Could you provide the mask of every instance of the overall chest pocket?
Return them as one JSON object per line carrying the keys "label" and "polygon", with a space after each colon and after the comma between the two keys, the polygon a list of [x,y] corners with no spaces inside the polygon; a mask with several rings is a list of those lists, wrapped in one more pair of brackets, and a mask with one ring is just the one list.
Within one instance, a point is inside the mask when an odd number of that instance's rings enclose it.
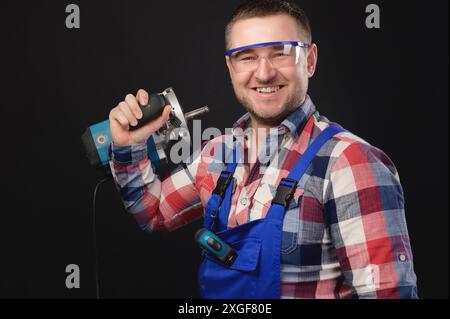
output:
{"label": "overall chest pocket", "polygon": [[202,298],[253,298],[254,296],[257,279],[258,267],[260,260],[261,240],[254,238],[250,238],[236,242],[230,244],[237,253],[238,256],[234,263],[229,267],[223,264],[206,253],[201,262],[199,272],[199,279]]}

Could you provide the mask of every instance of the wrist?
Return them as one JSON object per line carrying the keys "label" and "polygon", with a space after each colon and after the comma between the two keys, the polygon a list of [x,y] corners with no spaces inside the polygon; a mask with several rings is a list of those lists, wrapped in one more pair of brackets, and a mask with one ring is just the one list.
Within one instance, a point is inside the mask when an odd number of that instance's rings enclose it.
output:
{"label": "wrist", "polygon": [[125,145],[117,145],[114,141],[111,145],[111,153],[112,161],[117,164],[122,165],[131,165],[136,164],[148,158],[148,154],[147,145],[145,141],[140,143]]}

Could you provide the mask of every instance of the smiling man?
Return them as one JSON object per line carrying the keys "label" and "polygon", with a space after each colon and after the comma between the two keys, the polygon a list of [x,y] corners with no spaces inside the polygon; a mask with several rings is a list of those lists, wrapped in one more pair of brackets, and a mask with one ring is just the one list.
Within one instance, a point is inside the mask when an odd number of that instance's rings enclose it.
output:
{"label": "smiling man", "polygon": [[[271,127],[278,126],[285,118],[299,107],[305,101],[308,84],[308,80],[314,73],[317,60],[317,48],[315,44],[311,44],[311,37],[308,20],[300,11],[298,15],[299,22],[293,17],[283,13],[266,16],[254,16],[257,12],[250,14],[245,12],[235,15],[228,25],[226,31],[226,48],[235,48],[227,51],[226,62],[229,70],[236,96],[240,102],[251,114],[252,122],[258,127]],[[247,18],[243,19],[246,14]]]}
{"label": "smiling man", "polygon": [[[155,174],[147,156],[146,141],[168,118],[169,106],[160,118],[135,131],[129,130],[142,116],[139,106],[148,103],[148,93],[140,89],[136,96],[130,95],[111,111],[112,157],[110,164],[117,187],[127,210],[134,216],[141,228],[147,231],[170,231],[201,217],[210,236],[203,238],[205,245],[212,245],[202,259],[199,273],[200,291],[204,298],[417,298],[416,279],[405,217],[403,193],[398,174],[392,161],[380,150],[320,115],[308,94],[308,81],[314,74],[318,56],[317,46],[313,43],[308,18],[294,2],[277,0],[248,1],[236,9],[226,28],[226,62],[237,98],[248,112],[233,125],[234,144],[223,153],[216,151],[229,144],[225,135],[210,141],[195,161],[186,166],[181,166],[163,181]],[[226,263],[220,258],[226,247],[235,252],[235,258]]]}

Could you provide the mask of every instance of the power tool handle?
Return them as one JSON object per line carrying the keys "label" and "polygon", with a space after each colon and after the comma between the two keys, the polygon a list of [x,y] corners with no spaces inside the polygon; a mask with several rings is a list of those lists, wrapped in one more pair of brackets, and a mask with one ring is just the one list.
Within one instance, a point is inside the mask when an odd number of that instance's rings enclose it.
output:
{"label": "power tool handle", "polygon": [[130,126],[130,131],[136,130],[161,116],[163,112],[165,106],[168,104],[165,99],[161,94],[151,94],[149,99],[149,103],[145,106],[140,106],[143,113],[143,117],[138,120],[138,124],[135,126]]}

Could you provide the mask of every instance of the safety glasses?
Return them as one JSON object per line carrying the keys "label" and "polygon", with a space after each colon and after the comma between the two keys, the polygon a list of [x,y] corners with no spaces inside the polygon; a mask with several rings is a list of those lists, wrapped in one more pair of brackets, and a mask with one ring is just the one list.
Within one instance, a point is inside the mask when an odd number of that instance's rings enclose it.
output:
{"label": "safety glasses", "polygon": [[301,48],[310,48],[309,44],[303,42],[293,41],[283,41],[279,42],[269,42],[250,45],[233,49],[227,51],[226,54],[230,59],[231,64],[235,72],[239,73],[242,72],[254,72],[258,67],[261,59],[265,58],[273,68],[277,68],[292,67],[299,63],[300,59],[300,54]]}

